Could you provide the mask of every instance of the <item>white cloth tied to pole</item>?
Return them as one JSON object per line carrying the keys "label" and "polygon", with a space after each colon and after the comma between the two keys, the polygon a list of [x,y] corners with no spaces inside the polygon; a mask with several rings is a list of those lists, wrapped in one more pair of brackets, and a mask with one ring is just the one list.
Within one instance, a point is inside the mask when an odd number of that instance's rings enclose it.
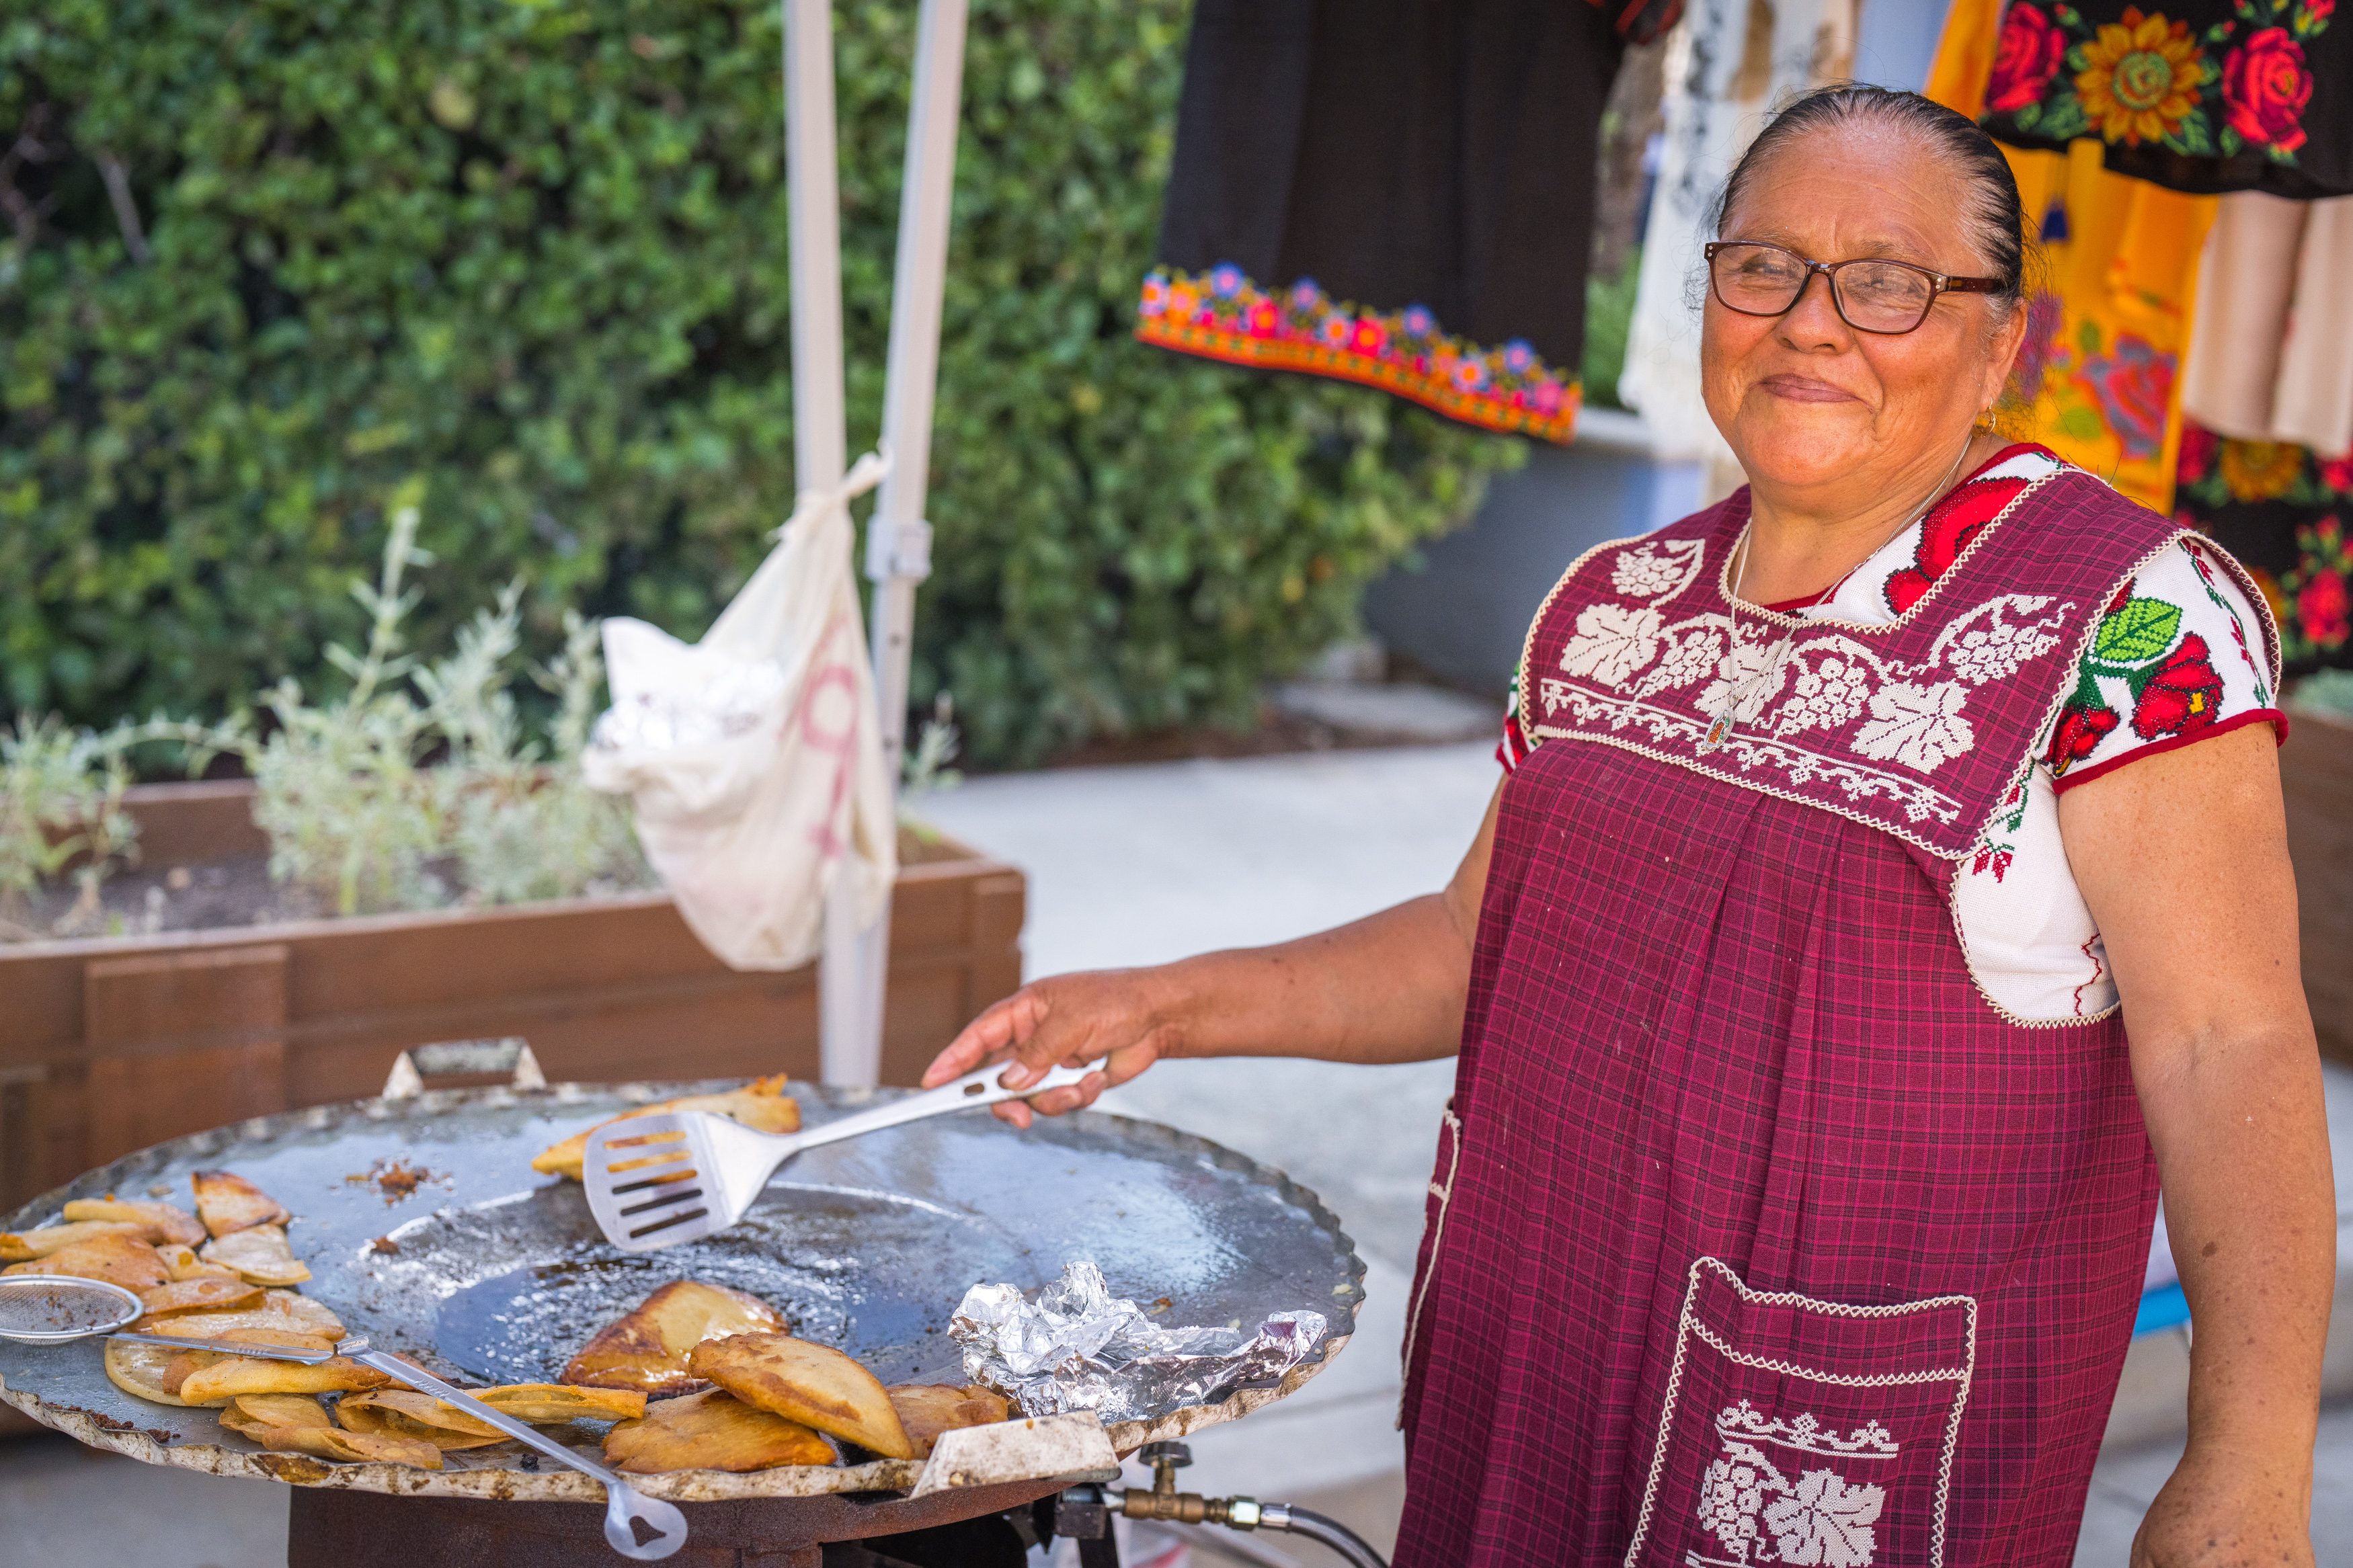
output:
{"label": "white cloth tied to pole", "polygon": [[716,955],[736,969],[787,969],[810,962],[822,950],[825,901],[837,878],[849,878],[860,929],[875,919],[896,874],[896,832],[857,591],[850,569],[852,532],[848,503],[877,484],[888,470],[887,452],[863,455],[837,487],[801,492],[773,551],[699,643],[688,645],[639,620],[617,616],[603,623],[603,642],[614,706],[599,718],[582,763],[590,788],[633,796],[638,839],[691,929]]}

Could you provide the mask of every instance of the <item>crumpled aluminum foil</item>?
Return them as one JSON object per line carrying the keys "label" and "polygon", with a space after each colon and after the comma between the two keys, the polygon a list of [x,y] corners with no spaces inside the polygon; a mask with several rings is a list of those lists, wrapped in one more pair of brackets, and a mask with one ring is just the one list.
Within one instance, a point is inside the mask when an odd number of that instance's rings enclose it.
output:
{"label": "crumpled aluminum foil", "polygon": [[1029,1416],[1093,1409],[1106,1424],[1145,1418],[1178,1407],[1199,1405],[1230,1384],[1279,1378],[1321,1343],[1328,1320],[1311,1310],[1270,1314],[1252,1332],[1231,1327],[1159,1328],[1134,1300],[1113,1297],[1096,1264],[1074,1260],[1030,1302],[1011,1284],[976,1285],[969,1289],[952,1319],[950,1334],[963,1349],[965,1377],[1006,1394]]}

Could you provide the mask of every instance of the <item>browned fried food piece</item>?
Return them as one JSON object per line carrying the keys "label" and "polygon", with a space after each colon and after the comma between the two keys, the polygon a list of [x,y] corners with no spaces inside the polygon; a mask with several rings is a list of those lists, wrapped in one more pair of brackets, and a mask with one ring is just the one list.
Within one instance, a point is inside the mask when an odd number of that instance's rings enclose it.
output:
{"label": "browned fried food piece", "polygon": [[36,1260],[7,1266],[0,1275],[54,1274],[97,1279],[141,1292],[169,1282],[169,1271],[153,1247],[133,1234],[116,1232],[73,1243]]}
{"label": "browned fried food piece", "polygon": [[289,1223],[294,1217],[275,1200],[242,1177],[227,1171],[198,1171],[192,1179],[199,1219],[215,1240],[259,1225]]}
{"label": "browned fried food piece", "polygon": [[894,1458],[913,1458],[915,1451],[883,1387],[870,1372],[839,1350],[778,1333],[745,1333],[698,1345],[690,1356],[690,1370],[749,1404]]}
{"label": "browned fried food piece", "polygon": [[224,1265],[206,1261],[201,1258],[190,1245],[176,1243],[164,1243],[156,1245],[155,1249],[174,1282],[206,1277],[222,1277],[236,1280],[238,1277],[235,1270]]}
{"label": "browned fried food piece", "polygon": [[396,1436],[427,1442],[444,1452],[490,1446],[508,1439],[508,1435],[443,1400],[425,1394],[388,1388],[347,1395],[336,1405],[335,1420],[347,1430],[363,1434]]}
{"label": "browned fried food piece", "polygon": [[163,1405],[177,1406],[185,1404],[165,1383],[165,1374],[181,1352],[172,1348],[129,1343],[116,1339],[106,1342],[102,1363],[107,1376],[119,1389],[138,1398]]}
{"label": "browned fried food piece", "polygon": [[343,1337],[343,1326],[324,1305],[290,1291],[269,1290],[256,1306],[231,1310],[204,1310],[160,1320],[142,1319],[132,1326],[140,1331],[167,1332],[177,1337],[210,1339],[235,1329],[256,1328],[272,1331],[271,1336],[282,1340],[288,1335],[322,1337],[331,1343]]}
{"label": "browned fried food piece", "polygon": [[892,1385],[884,1391],[897,1414],[918,1458],[929,1458],[939,1435],[946,1430],[998,1423],[1009,1418],[1009,1405],[1005,1398],[981,1385]]}
{"label": "browned fried food piece", "polygon": [[800,1130],[798,1103],[784,1093],[786,1075],[775,1075],[724,1093],[684,1097],[643,1107],[601,1122],[547,1149],[532,1161],[535,1172],[580,1181],[588,1139],[595,1131],[616,1121],[632,1117],[696,1110],[728,1116],[748,1127],[764,1132],[786,1133]]}
{"label": "browned fried food piece", "polygon": [[253,1439],[270,1451],[303,1453],[314,1458],[350,1462],[372,1461],[406,1464],[421,1468],[438,1470],[443,1468],[440,1450],[430,1442],[386,1434],[364,1434],[330,1427],[264,1427]]}
{"label": "browned fried food piece", "polygon": [[269,1287],[285,1287],[311,1279],[311,1270],[293,1255],[282,1225],[264,1224],[244,1228],[206,1244],[198,1255],[202,1260],[225,1266],[250,1283]]}
{"label": "browned fried food piece", "polygon": [[252,1394],[233,1399],[218,1418],[223,1426],[258,1442],[259,1430],[275,1427],[332,1427],[336,1423],[317,1396],[303,1394]]}
{"label": "browned fried food piece", "polygon": [[71,1222],[132,1223],[144,1226],[150,1243],[193,1246],[205,1240],[207,1233],[198,1219],[172,1203],[118,1200],[111,1194],[106,1198],[74,1200],[63,1205],[63,1219]]}
{"label": "browned fried food piece", "polygon": [[146,1226],[134,1222],[84,1222],[54,1225],[24,1232],[0,1233],[0,1260],[16,1262],[41,1259],[67,1247],[111,1235],[128,1236],[144,1241],[148,1239]]}
{"label": "browned fried food piece", "polygon": [[263,1289],[232,1276],[209,1275],[170,1282],[141,1292],[145,1312],[140,1322],[145,1324],[190,1313],[248,1310],[259,1307],[264,1300]]}
{"label": "browned fried food piece", "polygon": [[660,1287],[633,1311],[600,1331],[571,1361],[561,1376],[565,1384],[632,1390],[656,1397],[691,1392],[706,1385],[688,1371],[687,1356],[700,1342],[745,1332],[781,1332],[788,1326],[782,1315],[759,1299],[727,1288],[691,1281],[676,1281]]}
{"label": "browned fried food piece", "polygon": [[833,1465],[839,1461],[833,1449],[818,1432],[800,1423],[744,1404],[720,1389],[710,1389],[699,1394],[655,1402],[643,1418],[617,1424],[605,1440],[606,1463],[625,1473],[646,1474],[681,1469],[707,1469],[744,1472],[790,1465]]}
{"label": "browned fried food piece", "polygon": [[470,1392],[478,1399],[505,1415],[533,1424],[554,1425],[578,1418],[607,1420],[635,1418],[646,1414],[648,1395],[630,1391],[535,1384],[507,1385]]}
{"label": "browned fried food piece", "polygon": [[[394,1381],[384,1373],[343,1356],[318,1363],[305,1363],[193,1350],[181,1352],[188,1369],[182,1373],[178,1361],[166,1370],[163,1382],[167,1389],[189,1405],[218,1404],[241,1395],[364,1391],[391,1386]],[[225,1349],[237,1342],[278,1344],[290,1348],[326,1351],[333,1349],[332,1341],[261,1327],[231,1331],[217,1337]]]}

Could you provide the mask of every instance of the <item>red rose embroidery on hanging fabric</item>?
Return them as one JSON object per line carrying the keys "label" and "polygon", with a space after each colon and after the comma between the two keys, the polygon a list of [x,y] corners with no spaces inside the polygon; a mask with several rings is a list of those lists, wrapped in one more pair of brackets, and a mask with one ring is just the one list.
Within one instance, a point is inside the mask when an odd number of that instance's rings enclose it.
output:
{"label": "red rose embroidery on hanging fabric", "polygon": [[2219,439],[2213,433],[2195,424],[2185,424],[2179,443],[2177,475],[2179,483],[2193,484],[2204,479],[2211,470],[2219,449]]}
{"label": "red rose embroidery on hanging fabric", "polygon": [[2134,709],[2132,728],[2143,740],[2188,733],[2215,721],[2222,698],[2222,684],[2211,663],[2208,645],[2200,634],[2189,633],[2176,651],[2158,669],[2144,687]]}
{"label": "red rose embroidery on hanging fabric", "polygon": [[2321,482],[2333,491],[2353,493],[2353,453],[2342,458],[2319,460],[2318,470]]}
{"label": "red rose embroidery on hanging fabric", "polygon": [[2063,775],[2070,767],[2090,756],[2106,736],[2116,729],[2119,721],[2118,714],[2105,706],[2070,702],[2063,710],[2045,760],[2055,777]]}
{"label": "red rose embroidery on hanging fabric", "polygon": [[1989,83],[1987,108],[1990,112],[2012,112],[2038,101],[2064,60],[2067,44],[2064,35],[2036,5],[2021,3],[2012,5],[2004,18]]}
{"label": "red rose embroidery on hanging fabric", "polygon": [[2348,625],[2348,590],[2345,578],[2333,568],[2321,566],[2297,595],[2297,617],[2306,638],[2330,650],[2345,643],[2353,626]]}
{"label": "red rose embroidery on hanging fabric", "polygon": [[1883,595],[1890,608],[1898,615],[1909,610],[1952,564],[1983,528],[2027,487],[2024,479],[1978,480],[1961,487],[1925,520],[1913,565],[1896,570],[1887,581]]}
{"label": "red rose embroidery on hanging fabric", "polygon": [[2282,153],[2292,153],[2307,140],[2300,121],[2314,91],[2303,48],[2284,27],[2267,27],[2253,33],[2226,58],[2222,79],[2227,123],[2249,142]]}

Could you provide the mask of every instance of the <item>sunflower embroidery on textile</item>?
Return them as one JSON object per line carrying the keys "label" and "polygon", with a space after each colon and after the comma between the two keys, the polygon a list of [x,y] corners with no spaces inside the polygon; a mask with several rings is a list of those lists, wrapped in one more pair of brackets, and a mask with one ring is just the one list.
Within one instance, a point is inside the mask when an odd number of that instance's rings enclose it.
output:
{"label": "sunflower embroidery on textile", "polygon": [[2305,47],[2329,26],[2334,0],[2235,0],[2232,13],[2200,30],[2167,12],[2128,5],[2105,21],[2072,5],[2016,2],[2005,12],[1988,87],[1986,122],[1991,131],[2053,143],[2092,135],[2126,147],[2158,146],[2185,157],[2228,158],[2254,152],[2277,163],[2295,167],[2308,136],[2303,123],[2315,85]]}
{"label": "sunflower embroidery on textile", "polygon": [[1767,1446],[1792,1448],[1804,1457],[1881,1460],[1896,1458],[1899,1445],[1875,1420],[1842,1437],[1809,1414],[1787,1423],[1765,1416],[1745,1399],[1717,1415],[1715,1425],[1725,1452],[1709,1465],[1702,1479],[1698,1521],[1727,1553],[1723,1559],[1693,1553],[1685,1561],[1717,1568],[1772,1563],[1801,1564],[1821,1568],[1871,1568],[1878,1547],[1876,1526],[1886,1506],[1886,1490],[1875,1482],[1859,1482],[1824,1465],[1803,1468],[1803,1458],[1792,1464],[1794,1478],[1767,1458]]}

